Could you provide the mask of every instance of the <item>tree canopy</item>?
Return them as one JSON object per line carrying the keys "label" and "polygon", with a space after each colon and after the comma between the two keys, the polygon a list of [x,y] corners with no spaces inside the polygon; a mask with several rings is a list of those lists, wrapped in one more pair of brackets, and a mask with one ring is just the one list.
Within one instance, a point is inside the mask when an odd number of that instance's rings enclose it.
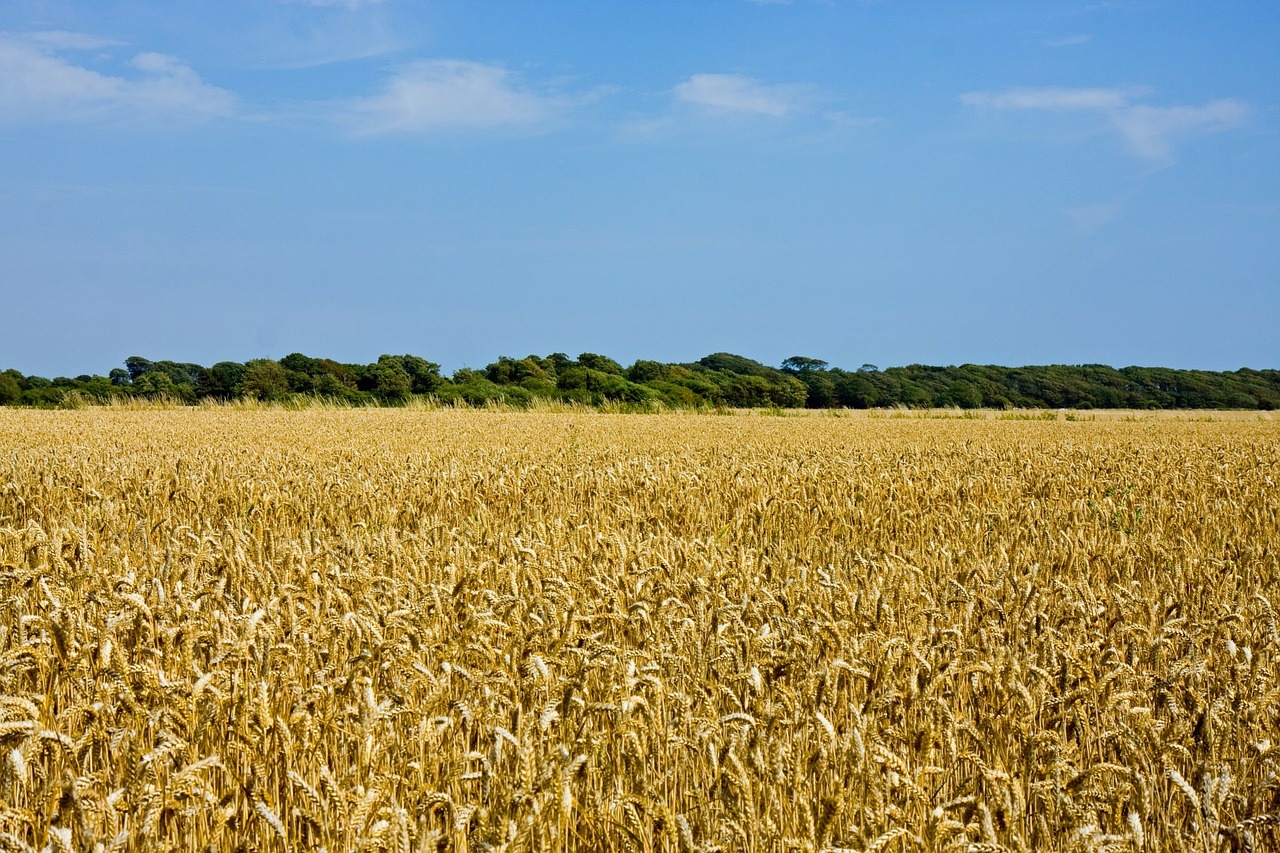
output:
{"label": "tree canopy", "polygon": [[209,366],[132,356],[106,374],[48,379],[11,370],[0,372],[0,405],[46,407],[129,398],[166,399],[195,404],[201,400],[321,398],[353,404],[398,405],[419,397],[481,406],[491,400],[522,407],[541,399],[642,408],[659,404],[671,407],[867,408],[872,407],[1226,409],[1280,409],[1280,371],[1246,369],[1221,372],[1145,367],[1115,368],[1100,364],[1008,367],[988,365],[878,367],[868,363],[847,371],[810,356],[791,356],[775,368],[743,356],[720,351],[689,364],[638,360],[629,367],[601,354],[502,356],[482,370],[463,368],[446,377],[438,364],[415,355],[383,355],[370,364],[351,364],[293,353],[280,359],[258,358],[243,363],[226,361]]}

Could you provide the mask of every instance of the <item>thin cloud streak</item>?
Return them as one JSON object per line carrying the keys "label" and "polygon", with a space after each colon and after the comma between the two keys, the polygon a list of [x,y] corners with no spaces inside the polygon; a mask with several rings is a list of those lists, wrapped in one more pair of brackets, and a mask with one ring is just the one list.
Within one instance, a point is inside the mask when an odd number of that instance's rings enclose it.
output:
{"label": "thin cloud streak", "polygon": [[261,37],[263,58],[258,63],[262,68],[298,70],[383,57],[404,50],[412,44],[410,39],[392,33],[386,28],[376,25],[360,27],[319,27],[304,33],[291,32],[284,36],[274,33]]}
{"label": "thin cloud streak", "polygon": [[121,46],[123,42],[99,37],[84,33],[72,32],[60,30],[51,31],[37,31],[20,34],[19,38],[56,50],[77,51],[98,50],[110,47]]}
{"label": "thin cloud streak", "polygon": [[1000,109],[1092,110],[1109,110],[1125,107],[1135,95],[1142,94],[1144,90],[1116,88],[1075,88],[1046,87],[1042,88],[1014,88],[999,92],[972,92],[961,95],[961,101],[967,105]]}
{"label": "thin cloud streak", "polygon": [[1175,162],[1173,142],[1180,137],[1196,134],[1223,132],[1243,125],[1248,119],[1250,107],[1238,99],[1219,99],[1200,106],[1159,107],[1133,102],[1148,91],[1140,88],[1045,88],[1015,88],[997,92],[983,91],[964,93],[959,98],[965,105],[1000,110],[1039,110],[1095,112],[1104,114],[1123,139],[1132,154],[1157,166],[1166,166]]}
{"label": "thin cloud streak", "polygon": [[1086,34],[1082,33],[1044,40],[1046,46],[1057,48],[1063,47],[1078,46],[1092,41],[1094,37],[1092,34]]}
{"label": "thin cloud streak", "polygon": [[382,5],[386,0],[284,0],[287,2],[318,7],[338,7],[353,10],[369,6]]}

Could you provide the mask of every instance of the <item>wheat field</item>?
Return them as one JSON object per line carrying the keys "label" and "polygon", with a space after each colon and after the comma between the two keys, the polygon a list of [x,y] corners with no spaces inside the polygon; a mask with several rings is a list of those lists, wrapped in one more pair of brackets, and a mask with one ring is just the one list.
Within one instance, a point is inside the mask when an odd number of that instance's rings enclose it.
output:
{"label": "wheat field", "polygon": [[203,409],[0,411],[0,850],[359,851],[605,850],[616,851],[1199,851],[1280,849],[1280,421],[1259,419],[787,417],[476,411]]}

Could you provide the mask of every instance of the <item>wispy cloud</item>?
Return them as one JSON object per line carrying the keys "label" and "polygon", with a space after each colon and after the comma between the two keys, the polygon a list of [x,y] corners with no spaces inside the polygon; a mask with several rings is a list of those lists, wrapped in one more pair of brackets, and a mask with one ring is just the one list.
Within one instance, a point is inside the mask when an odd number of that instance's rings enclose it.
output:
{"label": "wispy cloud", "polygon": [[415,17],[396,14],[396,4],[386,0],[273,0],[277,7],[272,14],[259,16],[253,32],[246,39],[255,64],[263,67],[300,69],[385,56],[411,48],[422,37]]}
{"label": "wispy cloud", "polygon": [[79,64],[63,55],[70,49],[88,50],[109,46],[112,42],[71,33],[36,33],[32,37],[0,35],[0,122],[9,123],[80,121],[98,119],[171,119],[177,117],[203,119],[232,115],[237,102],[232,92],[206,84],[193,69],[174,57],[153,53],[139,53],[127,64],[136,74],[110,75]]}
{"label": "wispy cloud", "polygon": [[562,115],[575,99],[536,91],[524,85],[502,66],[460,60],[423,60],[403,66],[387,82],[381,93],[349,103],[345,116],[359,134],[425,133],[506,128],[534,128],[545,125]]}
{"label": "wispy cloud", "polygon": [[1002,110],[1044,110],[1090,112],[1105,115],[1124,140],[1132,154],[1158,166],[1170,165],[1174,160],[1174,142],[1177,138],[1195,134],[1222,132],[1241,126],[1247,119],[1250,111],[1247,103],[1234,99],[1220,99],[1198,106],[1181,106],[1163,107],[1134,102],[1148,92],[1139,88],[1015,88],[997,92],[987,91],[971,92],[961,95],[961,101],[967,105]]}
{"label": "wispy cloud", "polygon": [[1123,209],[1122,199],[1114,199],[1108,201],[1064,209],[1063,213],[1080,233],[1091,233],[1116,220],[1120,215]]}
{"label": "wispy cloud", "polygon": [[295,23],[287,27],[264,29],[256,38],[261,65],[271,68],[302,69],[384,56],[403,50],[412,44],[412,38],[374,17],[363,17],[357,22],[344,17],[338,20],[319,22],[310,25]]}
{"label": "wispy cloud", "polygon": [[1123,108],[1129,104],[1132,97],[1142,94],[1143,90],[1128,88],[1071,88],[1046,87],[1042,88],[1015,88],[997,92],[986,91],[965,93],[960,98],[966,105],[1003,109],[1088,110],[1111,110]]}
{"label": "wispy cloud", "polygon": [[619,129],[623,136],[634,141],[652,141],[690,134],[720,136],[725,130],[750,132],[801,131],[812,140],[833,132],[862,128],[875,123],[877,119],[857,115],[832,105],[833,97],[809,84],[773,84],[740,74],[698,73],[676,84],[670,91],[670,109],[660,114],[637,117],[622,124]]}
{"label": "wispy cloud", "polygon": [[1218,132],[1238,127],[1246,121],[1250,110],[1245,103],[1233,99],[1222,99],[1197,107],[1184,106],[1163,108],[1143,105],[1135,105],[1116,112],[1112,118],[1134,153],[1143,158],[1154,161],[1171,161],[1173,157],[1172,139],[1181,135]]}
{"label": "wispy cloud", "polygon": [[675,87],[673,91],[678,101],[715,113],[753,115],[782,118],[806,108],[812,98],[805,87],[790,85],[766,85],[752,78],[733,74],[696,74]]}
{"label": "wispy cloud", "polygon": [[282,0],[284,2],[321,7],[338,7],[353,10],[364,7],[370,6],[381,5],[386,0]]}
{"label": "wispy cloud", "polygon": [[36,31],[24,33],[19,37],[25,40],[54,50],[77,51],[100,50],[106,48],[119,46],[124,43],[115,40],[98,37],[89,34],[57,30],[51,31]]}
{"label": "wispy cloud", "polygon": [[1063,47],[1078,46],[1092,41],[1094,37],[1092,34],[1085,34],[1074,34],[1056,38],[1046,39],[1043,43],[1050,47],[1058,48]]}

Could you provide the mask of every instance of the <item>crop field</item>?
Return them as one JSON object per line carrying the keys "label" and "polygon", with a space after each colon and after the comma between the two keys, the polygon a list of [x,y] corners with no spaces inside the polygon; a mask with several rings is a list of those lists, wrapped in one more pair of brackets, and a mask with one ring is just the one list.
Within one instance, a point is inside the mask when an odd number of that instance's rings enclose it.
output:
{"label": "crop field", "polygon": [[0,410],[0,850],[359,851],[1242,851],[1280,848],[1280,419],[1248,418],[799,416],[393,410],[205,409]]}

